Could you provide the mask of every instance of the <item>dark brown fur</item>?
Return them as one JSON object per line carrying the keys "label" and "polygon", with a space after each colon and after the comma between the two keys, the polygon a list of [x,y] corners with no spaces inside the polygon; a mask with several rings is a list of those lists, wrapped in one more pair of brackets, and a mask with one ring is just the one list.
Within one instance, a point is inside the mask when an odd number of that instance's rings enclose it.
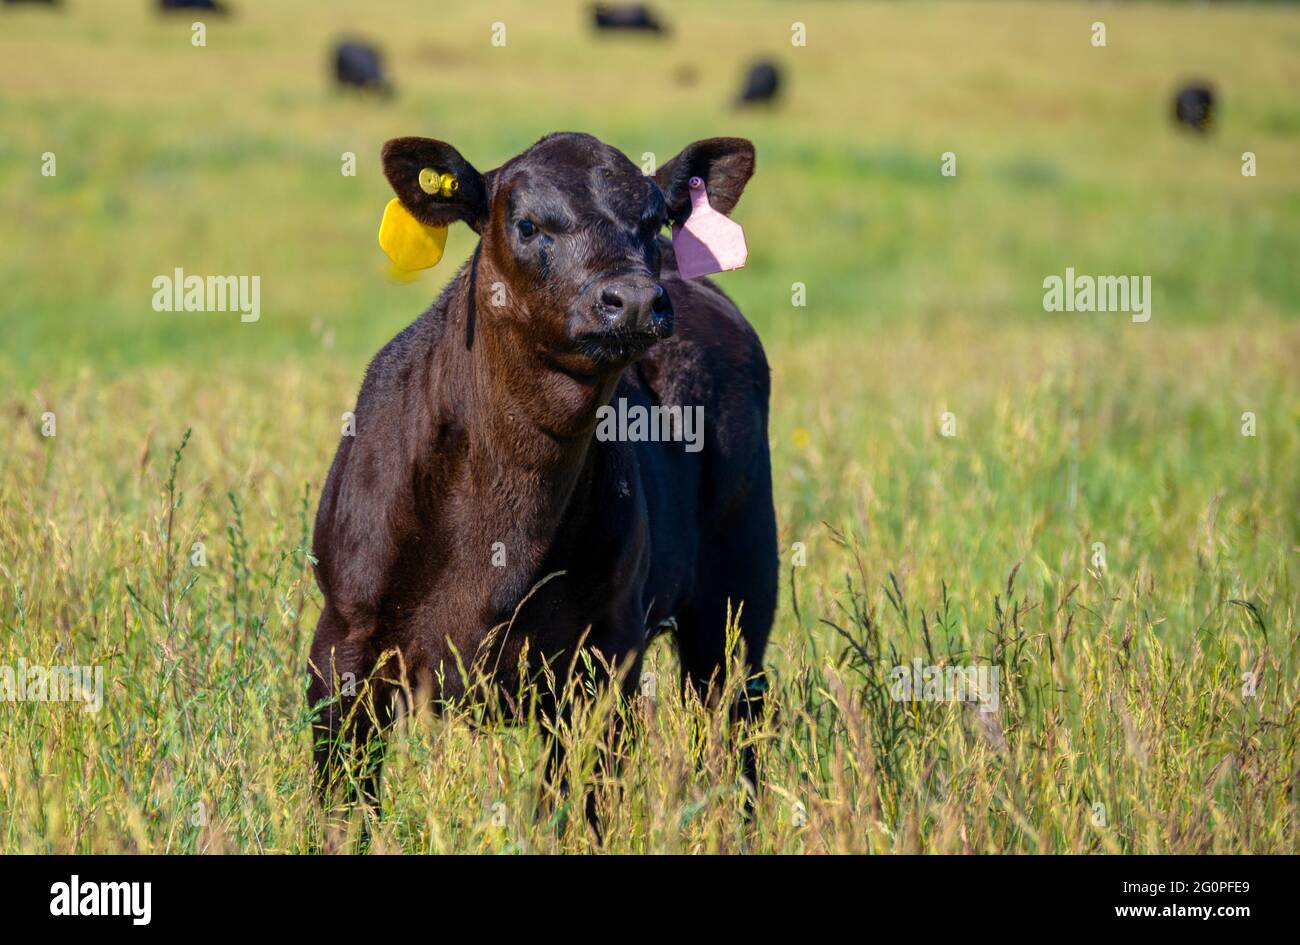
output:
{"label": "dark brown fur", "polygon": [[[315,527],[316,575],[326,600],[311,651],[311,702],[321,706],[316,758],[323,784],[333,778],[336,750],[369,734],[366,706],[347,724],[355,704],[338,683],[351,673],[359,695],[383,653],[397,651],[408,678],[439,700],[465,696],[460,667],[485,666],[503,694],[516,693],[521,652],[526,645],[531,672],[546,658],[563,676],[581,641],[621,670],[624,690],[635,689],[646,641],[671,617],[686,680],[703,698],[724,669],[726,607],[743,605],[741,624],[752,693],[760,692],[763,656],[776,602],[777,554],[767,435],[769,371],[758,337],[732,302],[708,280],[682,281],[659,225],[690,212],[683,187],[693,173],[704,177],[714,206],[730,211],[753,170],[752,147],[733,138],[699,142],[648,179],[620,154],[586,135],[550,136],[502,168],[481,176],[450,147],[421,139],[398,139],[385,149],[385,171],[412,213],[429,223],[463,220],[483,236],[474,256],[429,309],[380,351],[368,369],[356,406],[356,436],[343,437],[325,485]],[[688,453],[680,442],[603,442],[595,437],[597,408],[623,397],[631,404],[704,406],[703,451]],[[454,167],[462,188],[450,201],[427,198],[409,183],[421,166]],[[524,241],[516,216],[525,198],[566,222]],[[399,666],[394,661],[374,681],[376,716],[384,722]],[[672,311],[620,303],[656,283],[666,290]],[[631,328],[605,331],[612,311],[638,321]],[[644,238],[632,235],[638,214],[656,214]],[[493,306],[493,284],[506,286],[508,305]],[[505,567],[492,566],[494,542],[504,545]]]}

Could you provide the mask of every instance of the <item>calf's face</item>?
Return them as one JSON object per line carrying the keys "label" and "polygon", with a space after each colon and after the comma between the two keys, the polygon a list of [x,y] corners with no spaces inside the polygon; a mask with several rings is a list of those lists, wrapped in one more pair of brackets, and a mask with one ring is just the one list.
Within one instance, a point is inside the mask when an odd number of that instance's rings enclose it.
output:
{"label": "calf's face", "polygon": [[[463,221],[481,235],[480,252],[503,283],[485,294],[494,304],[477,307],[476,317],[496,319],[522,343],[560,367],[583,373],[620,370],[673,330],[673,305],[661,282],[660,230],[669,222],[681,223],[690,215],[689,179],[700,177],[714,209],[730,213],[754,169],[754,147],[744,139],[716,138],[693,143],[650,177],[617,150],[586,134],[552,134],[500,167],[481,175],[450,144],[425,138],[395,138],[383,147],[384,172],[400,200],[416,219],[433,227]],[[456,181],[454,188],[428,188],[428,183],[447,173]]]}

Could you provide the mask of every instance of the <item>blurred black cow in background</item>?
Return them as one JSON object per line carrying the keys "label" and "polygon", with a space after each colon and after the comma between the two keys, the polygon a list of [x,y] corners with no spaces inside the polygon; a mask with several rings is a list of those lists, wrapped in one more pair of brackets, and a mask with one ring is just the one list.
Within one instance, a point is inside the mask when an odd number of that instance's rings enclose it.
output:
{"label": "blurred black cow in background", "polygon": [[334,74],[338,85],[345,88],[354,88],[388,97],[393,94],[393,88],[384,71],[382,55],[373,44],[354,38],[338,40],[334,52]]}
{"label": "blurred black cow in background", "polygon": [[1184,87],[1177,94],[1174,101],[1174,120],[1182,126],[1200,133],[1206,133],[1213,127],[1215,115],[1215,95],[1213,87],[1209,83],[1199,82]]}
{"label": "blurred black cow in background", "polygon": [[159,9],[164,12],[181,11],[193,11],[208,12],[220,14],[226,14],[230,12],[229,6],[219,0],[159,0]]}
{"label": "blurred black cow in background", "polygon": [[667,32],[667,26],[661,22],[651,9],[646,4],[596,4],[592,9],[595,28],[599,31],[610,30],[638,31],[662,34]]}
{"label": "blurred black cow in background", "polygon": [[744,85],[736,101],[737,106],[775,102],[780,89],[781,79],[779,68],[772,60],[761,60],[754,63],[748,71]]}

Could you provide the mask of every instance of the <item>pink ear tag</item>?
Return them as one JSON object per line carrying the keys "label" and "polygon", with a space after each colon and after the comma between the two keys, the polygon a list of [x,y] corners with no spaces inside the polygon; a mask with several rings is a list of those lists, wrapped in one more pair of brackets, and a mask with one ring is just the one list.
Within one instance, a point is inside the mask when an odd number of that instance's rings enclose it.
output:
{"label": "pink ear tag", "polygon": [[679,274],[686,279],[742,268],[747,260],[747,247],[742,227],[710,206],[703,180],[693,176],[688,183],[692,207],[691,213],[684,225],[672,227],[672,242]]}

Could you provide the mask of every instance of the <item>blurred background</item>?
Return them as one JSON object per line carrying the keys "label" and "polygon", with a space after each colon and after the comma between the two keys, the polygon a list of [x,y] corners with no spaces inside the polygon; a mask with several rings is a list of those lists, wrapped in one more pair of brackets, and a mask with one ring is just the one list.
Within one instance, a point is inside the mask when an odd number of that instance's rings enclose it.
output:
{"label": "blurred background", "polygon": [[[68,0],[51,8],[30,1],[0,5],[0,189],[6,240],[0,268],[4,368],[28,380],[86,365],[112,373],[195,358],[206,370],[266,358],[333,356],[359,363],[427,304],[473,246],[470,231],[453,229],[446,261],[413,286],[387,282],[374,235],[389,190],[377,163],[385,139],[410,133],[445,138],[486,171],[553,130],[587,130],[640,161],[646,151],[665,161],[694,138],[737,134],[755,140],[759,169],[736,215],[750,236],[749,268],[719,280],[771,342],[794,341],[811,331],[846,330],[860,340],[905,325],[1087,322],[1106,331],[1120,320],[1043,313],[1041,279],[1072,264],[1078,272],[1151,274],[1156,287],[1156,326],[1294,315],[1300,300],[1300,108],[1300,16],[1279,6],[1043,3],[656,2],[648,6],[664,30],[596,31],[590,4],[226,0],[229,15],[156,12],[157,0]],[[219,315],[153,313],[151,278],[179,266],[194,274],[261,274],[263,319],[254,326]],[[350,37],[375,47],[392,96],[340,88],[335,81],[334,45]],[[1213,128],[1201,135],[1174,124],[1173,95],[1194,81],[1209,81],[1217,94]],[[780,71],[775,100],[735,107],[749,68],[764,60]],[[1242,151],[1258,154],[1258,177],[1241,176]],[[790,306],[792,282],[807,285],[807,307]],[[206,47],[192,46],[192,21],[206,22]],[[940,175],[941,154],[955,153],[957,177]],[[43,153],[57,155],[57,177],[41,177]],[[356,154],[356,177],[340,174],[342,153]],[[1093,22],[1105,22],[1107,46],[1093,46]]]}

